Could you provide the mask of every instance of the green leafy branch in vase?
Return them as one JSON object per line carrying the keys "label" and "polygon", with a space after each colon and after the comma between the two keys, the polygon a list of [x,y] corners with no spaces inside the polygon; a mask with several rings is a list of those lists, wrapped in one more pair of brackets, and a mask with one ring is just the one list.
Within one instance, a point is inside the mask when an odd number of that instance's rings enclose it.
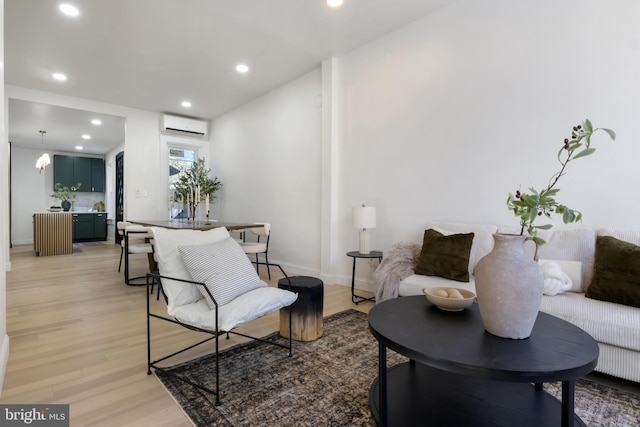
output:
{"label": "green leafy branch in vase", "polygon": [[75,200],[77,196],[75,192],[79,190],[81,186],[80,181],[76,184],[69,187],[63,186],[59,183],[55,183],[54,188],[54,193],[49,196],[53,198],[58,199],[62,202]]}
{"label": "green leafy branch in vase", "polygon": [[600,130],[606,132],[613,142],[616,137],[615,132],[610,129],[602,128],[594,128],[590,120],[586,119],[582,124],[573,127],[570,138],[565,138],[562,148],[558,152],[557,157],[562,167],[550,178],[548,186],[540,191],[536,191],[533,187],[529,188],[529,193],[516,191],[515,196],[509,192],[507,203],[508,209],[512,211],[516,217],[520,217],[521,235],[526,231],[536,245],[536,259],[538,247],[545,244],[545,240],[537,236],[537,230],[547,230],[552,228],[552,224],[537,225],[533,224],[538,218],[544,216],[550,219],[552,213],[562,215],[563,222],[567,224],[577,222],[582,219],[582,213],[557,202],[555,198],[560,190],[556,185],[565,172],[567,165],[574,160],[591,155],[595,152],[595,148],[591,147],[591,138],[594,133]]}
{"label": "green leafy branch in vase", "polygon": [[195,215],[195,209],[205,198],[207,201],[207,210],[209,203],[213,203],[216,198],[216,193],[222,188],[222,184],[216,176],[214,179],[208,178],[211,170],[205,167],[205,158],[197,158],[192,167],[181,171],[177,181],[173,186],[175,191],[174,197],[181,205],[186,204],[189,211],[188,216],[192,219]]}

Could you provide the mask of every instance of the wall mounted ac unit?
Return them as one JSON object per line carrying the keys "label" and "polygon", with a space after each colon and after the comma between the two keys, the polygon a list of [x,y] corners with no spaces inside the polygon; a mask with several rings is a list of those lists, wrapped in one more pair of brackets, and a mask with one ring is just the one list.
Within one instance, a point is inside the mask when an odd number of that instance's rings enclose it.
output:
{"label": "wall mounted ac unit", "polygon": [[208,122],[204,120],[195,119],[169,115],[163,115],[162,128],[163,131],[169,131],[185,133],[192,135],[203,136],[207,135]]}

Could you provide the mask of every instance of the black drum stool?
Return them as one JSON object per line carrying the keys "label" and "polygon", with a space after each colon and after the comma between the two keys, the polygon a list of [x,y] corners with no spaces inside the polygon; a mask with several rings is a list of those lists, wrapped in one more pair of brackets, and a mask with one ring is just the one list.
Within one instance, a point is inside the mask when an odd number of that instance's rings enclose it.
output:
{"label": "black drum stool", "polygon": [[291,338],[298,341],[312,341],[321,337],[323,333],[323,282],[319,279],[307,276],[294,276],[287,278],[283,278],[278,281],[278,288],[289,290],[298,294],[298,298],[290,307],[286,307],[280,310],[280,335],[285,338],[289,338],[289,310],[291,310],[291,328],[292,334]]}

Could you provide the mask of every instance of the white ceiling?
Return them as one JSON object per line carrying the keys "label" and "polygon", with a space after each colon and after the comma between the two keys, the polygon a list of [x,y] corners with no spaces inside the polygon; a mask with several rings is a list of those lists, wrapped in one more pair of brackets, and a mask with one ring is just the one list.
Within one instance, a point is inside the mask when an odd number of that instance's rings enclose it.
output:
{"label": "white ceiling", "polygon": [[[9,134],[11,143],[18,147],[92,154],[105,154],[118,145],[124,142],[125,135],[124,130],[125,118],[111,115],[102,114],[21,100],[9,99]],[[94,119],[98,119],[102,122],[98,127],[90,122]],[[84,133],[91,136],[91,140],[85,140],[81,137]],[[77,145],[83,146],[83,151],[75,150]],[[44,137],[40,134],[39,130],[46,130]]]}
{"label": "white ceiling", "polygon": [[[343,7],[332,9],[322,0],[69,0],[81,11],[78,17],[72,18],[58,12],[59,1],[43,0],[5,0],[5,83],[13,85],[147,110],[211,119],[267,92],[318,67],[322,60],[349,52],[415,20],[454,0],[344,0]],[[242,75],[235,72],[235,65],[241,62],[251,67],[249,73]],[[69,77],[66,82],[54,81],[51,76],[53,72],[63,72]],[[185,110],[179,103],[188,99],[193,105]],[[39,139],[38,125],[28,130]],[[10,108],[10,131],[15,128],[11,118],[15,116]]]}

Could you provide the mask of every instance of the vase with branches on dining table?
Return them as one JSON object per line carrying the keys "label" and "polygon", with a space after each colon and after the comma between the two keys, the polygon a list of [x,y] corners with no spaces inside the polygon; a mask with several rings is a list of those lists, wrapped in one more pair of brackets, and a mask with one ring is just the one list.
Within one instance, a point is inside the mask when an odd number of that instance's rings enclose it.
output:
{"label": "vase with branches on dining table", "polygon": [[217,177],[210,178],[211,169],[206,167],[204,158],[197,158],[191,168],[181,170],[177,180],[173,185],[173,194],[169,201],[171,212],[173,209],[173,205],[177,203],[181,214],[186,207],[188,220],[195,220],[197,215],[197,208],[204,200],[205,204],[205,214],[208,221],[210,213],[210,205],[215,201],[217,192],[222,188],[222,184]]}

